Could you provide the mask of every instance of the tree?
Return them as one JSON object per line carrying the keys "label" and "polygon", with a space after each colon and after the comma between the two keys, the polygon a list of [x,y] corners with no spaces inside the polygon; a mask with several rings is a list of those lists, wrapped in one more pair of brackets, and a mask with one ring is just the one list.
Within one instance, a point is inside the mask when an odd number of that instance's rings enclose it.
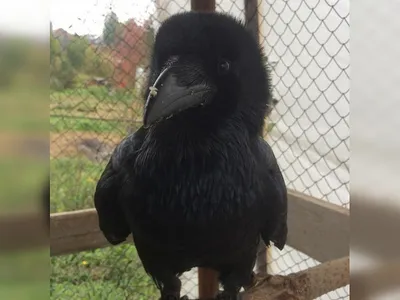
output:
{"label": "tree", "polygon": [[85,52],[89,45],[86,39],[83,38],[75,35],[66,48],[67,56],[72,65],[76,70],[80,70],[83,67],[85,59]]}
{"label": "tree", "polygon": [[55,57],[61,55],[61,47],[59,42],[51,33],[50,38],[50,64],[54,61]]}
{"label": "tree", "polygon": [[84,53],[86,58],[84,68],[85,73],[90,75],[102,77],[110,77],[112,74],[114,68],[107,54],[103,51],[96,51],[93,47],[89,46]]}
{"label": "tree", "polygon": [[72,83],[75,76],[75,72],[65,52],[63,52],[60,44],[59,40],[55,38],[51,31],[50,40],[50,87],[54,89],[59,90],[69,87]]}
{"label": "tree", "polygon": [[151,23],[146,23],[145,26],[146,30],[144,34],[144,37],[140,46],[140,50],[143,54],[139,63],[141,67],[146,67],[149,65],[151,56],[151,51],[152,51],[155,39],[155,31]]}
{"label": "tree", "polygon": [[117,32],[119,25],[118,17],[117,16],[112,10],[105,18],[104,26],[103,31],[103,41],[107,46],[111,46],[115,43],[116,39]]}

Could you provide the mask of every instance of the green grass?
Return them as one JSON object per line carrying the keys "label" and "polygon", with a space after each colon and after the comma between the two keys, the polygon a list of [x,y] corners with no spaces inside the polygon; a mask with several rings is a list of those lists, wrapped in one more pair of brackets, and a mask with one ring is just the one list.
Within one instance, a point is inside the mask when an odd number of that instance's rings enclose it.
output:
{"label": "green grass", "polygon": [[62,91],[51,91],[51,98],[52,102],[57,102],[64,101],[69,99],[78,97],[84,100],[91,99],[89,98],[96,99],[97,101],[108,102],[113,102],[111,103],[121,102],[127,104],[131,104],[132,100],[137,98],[136,92],[133,90],[122,90],[118,89],[112,92],[107,88],[103,86],[91,86],[87,87],[78,88],[70,89],[66,89]]}
{"label": "green grass", "polygon": [[124,121],[92,119],[87,118],[73,117],[60,117],[50,116],[50,127],[52,132],[84,132],[107,133],[113,133],[122,134],[126,135],[128,126],[133,126],[134,129],[140,125],[133,122]]}
{"label": "green grass", "polygon": [[109,91],[104,87],[92,87],[69,90],[65,90],[61,92],[52,92],[50,96],[51,105],[50,128],[51,132],[62,132],[66,131],[70,132],[74,131],[81,132],[86,131],[100,133],[111,133],[126,134],[128,127],[136,128],[134,122],[129,120],[134,120],[142,117],[142,103],[136,100],[135,92],[123,91],[116,91],[113,95],[108,95]]}
{"label": "green grass", "polygon": [[[159,295],[155,286],[143,269],[134,246],[128,244],[63,256],[51,257],[51,266],[50,289],[51,299],[63,300],[76,299],[100,300],[105,299],[116,300],[123,299],[146,300],[157,299]],[[51,212],[57,212],[75,210],[93,207],[93,195],[97,181],[103,170],[104,166],[91,162],[84,158],[64,158],[51,160],[50,164],[51,176]]]}
{"label": "green grass", "polygon": [[51,258],[51,262],[52,268],[50,280],[50,291],[51,299],[63,300],[76,299],[86,299],[90,300],[105,299],[115,300],[124,299],[147,300],[158,299],[159,294],[155,286],[143,269],[135,249],[134,245],[122,245],[64,256]]}
{"label": "green grass", "polygon": [[52,213],[82,209],[91,208],[93,207],[93,194],[95,189],[96,183],[100,176],[106,164],[101,165],[90,161],[82,156],[78,158],[64,158],[52,159],[50,163],[51,181],[50,179],[51,186],[50,197],[51,195],[50,208]]}

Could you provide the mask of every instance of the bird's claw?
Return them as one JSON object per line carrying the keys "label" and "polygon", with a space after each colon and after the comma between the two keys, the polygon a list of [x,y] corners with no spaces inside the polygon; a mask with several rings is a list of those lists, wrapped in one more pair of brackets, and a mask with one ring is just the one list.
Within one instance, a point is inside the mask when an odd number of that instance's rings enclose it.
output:
{"label": "bird's claw", "polygon": [[248,285],[244,286],[243,287],[245,291],[246,291],[252,288],[258,284],[262,278],[263,277],[259,275],[254,272],[252,272],[251,275],[251,279]]}

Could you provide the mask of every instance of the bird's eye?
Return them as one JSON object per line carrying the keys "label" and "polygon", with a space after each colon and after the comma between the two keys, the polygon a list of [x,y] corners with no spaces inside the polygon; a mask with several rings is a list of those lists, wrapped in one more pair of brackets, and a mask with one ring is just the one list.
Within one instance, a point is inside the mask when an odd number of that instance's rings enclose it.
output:
{"label": "bird's eye", "polygon": [[223,59],[218,62],[218,71],[220,75],[224,75],[228,73],[230,71],[231,65],[229,61],[225,59]]}

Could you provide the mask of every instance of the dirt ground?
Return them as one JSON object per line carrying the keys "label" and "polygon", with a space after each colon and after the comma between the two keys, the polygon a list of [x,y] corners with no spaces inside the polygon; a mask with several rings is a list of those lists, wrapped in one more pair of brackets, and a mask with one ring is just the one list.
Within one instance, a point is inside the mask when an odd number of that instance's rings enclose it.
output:
{"label": "dirt ground", "polygon": [[56,133],[50,132],[50,152],[51,158],[56,158],[68,156],[74,156],[78,154],[77,143],[82,139],[91,139],[95,138],[102,142],[115,146],[120,142],[123,137],[112,133],[108,133],[104,134],[89,132],[68,132]]}
{"label": "dirt ground", "polygon": [[142,113],[142,106],[140,102],[136,102],[129,104],[119,102],[115,103],[107,102],[100,102],[96,99],[89,98],[89,99],[72,98],[65,102],[54,102],[50,104],[50,109],[53,115],[59,115],[72,116],[79,117],[96,118],[116,120],[123,119],[136,119],[141,117]]}

